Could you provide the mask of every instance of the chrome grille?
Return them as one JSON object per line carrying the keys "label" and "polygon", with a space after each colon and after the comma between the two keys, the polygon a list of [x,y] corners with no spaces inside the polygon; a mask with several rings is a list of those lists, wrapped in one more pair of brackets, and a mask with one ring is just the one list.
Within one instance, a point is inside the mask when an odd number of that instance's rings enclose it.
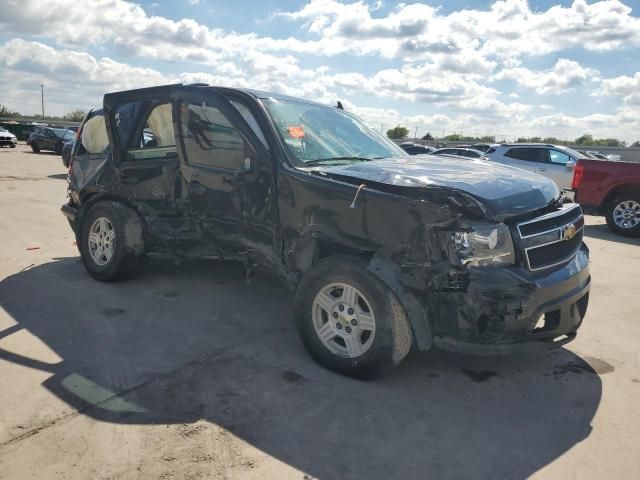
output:
{"label": "chrome grille", "polygon": [[558,265],[570,260],[578,251],[582,243],[584,223],[584,218],[580,206],[576,204],[565,204],[559,210],[528,221],[519,223],[516,228],[519,235],[518,242],[524,253],[529,270],[534,271],[540,270]]}

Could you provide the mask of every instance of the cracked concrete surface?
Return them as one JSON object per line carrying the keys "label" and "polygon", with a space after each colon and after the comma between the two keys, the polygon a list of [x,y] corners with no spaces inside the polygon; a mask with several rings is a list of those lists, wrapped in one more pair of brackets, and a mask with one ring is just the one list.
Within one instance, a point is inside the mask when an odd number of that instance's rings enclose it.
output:
{"label": "cracked concrete surface", "polygon": [[636,297],[640,242],[610,235],[600,218],[588,217],[586,239],[592,253],[593,288],[589,313],[575,343],[557,351],[529,356],[476,358],[438,352],[412,353],[398,369],[378,381],[367,383],[341,377],[316,366],[302,349],[291,322],[291,296],[284,284],[260,271],[247,284],[239,264],[209,261],[175,263],[168,260],[145,261],[133,280],[108,285],[93,281],[81,266],[71,231],[58,209],[66,194],[60,157],[52,154],[32,154],[22,144],[16,150],[0,149],[0,460],[0,479],[45,478],[276,478],[280,479],[499,478],[640,478],[640,308]]}

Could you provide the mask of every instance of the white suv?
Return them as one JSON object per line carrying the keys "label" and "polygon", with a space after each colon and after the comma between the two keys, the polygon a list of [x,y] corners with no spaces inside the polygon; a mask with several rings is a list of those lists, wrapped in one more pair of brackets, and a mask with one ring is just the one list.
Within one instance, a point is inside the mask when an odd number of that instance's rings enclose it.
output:
{"label": "white suv", "polygon": [[498,144],[492,145],[485,155],[492,161],[516,167],[535,172],[554,180],[561,189],[570,189],[573,175],[573,169],[578,159],[585,158],[585,155],[566,147],[547,144],[519,144]]}

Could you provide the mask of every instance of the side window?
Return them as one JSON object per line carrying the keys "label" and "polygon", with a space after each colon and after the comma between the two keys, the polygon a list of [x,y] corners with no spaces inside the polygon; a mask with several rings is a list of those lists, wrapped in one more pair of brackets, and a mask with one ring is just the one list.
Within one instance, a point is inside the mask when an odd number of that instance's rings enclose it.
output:
{"label": "side window", "polygon": [[248,149],[243,138],[239,132],[219,109],[208,105],[204,102],[191,101],[182,104],[180,108],[181,120],[181,130],[187,157],[189,163],[235,170],[245,169],[247,164],[245,160]]}
{"label": "side window", "polygon": [[516,159],[534,162],[547,162],[546,150],[542,148],[514,148],[506,152],[505,156]]}
{"label": "side window", "polygon": [[105,124],[105,120],[103,115],[95,115],[86,121],[82,128],[80,140],[81,145],[78,151],[78,155],[87,154],[99,154],[104,152],[109,145],[108,137]]}
{"label": "side window", "polygon": [[[154,138],[156,147],[167,147],[171,146],[175,147],[175,136],[173,127],[172,112],[172,107],[170,103],[163,103],[153,108],[149,115],[145,126],[145,130],[148,130]],[[148,145],[144,144],[141,146],[145,147]]]}
{"label": "side window", "polygon": [[114,114],[115,128],[118,139],[120,145],[129,146],[130,138],[137,126],[136,122],[146,104],[145,102],[134,102],[132,103],[124,104],[117,107]]}
{"label": "side window", "polygon": [[527,149],[521,148],[515,148],[507,151],[504,155],[507,157],[522,160],[528,160],[526,153]]}
{"label": "side window", "polygon": [[570,156],[567,154],[563,152],[556,150],[549,150],[549,161],[554,164],[566,165],[570,160]]}
{"label": "side window", "polygon": [[254,133],[267,149],[269,148],[265,137],[262,131],[259,126],[257,121],[247,106],[235,100],[231,100],[230,102],[238,111],[245,121],[250,127]]}
{"label": "side window", "polygon": [[135,130],[135,136],[131,141],[127,154],[127,160],[140,160],[152,158],[157,158],[168,153],[176,150],[173,123],[172,104],[168,102],[153,106],[146,118],[143,117],[142,123],[132,123]]}

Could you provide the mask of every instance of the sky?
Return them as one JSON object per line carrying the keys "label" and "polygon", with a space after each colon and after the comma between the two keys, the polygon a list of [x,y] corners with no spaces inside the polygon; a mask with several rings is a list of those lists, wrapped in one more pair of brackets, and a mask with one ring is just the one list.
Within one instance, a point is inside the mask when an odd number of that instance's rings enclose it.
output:
{"label": "sky", "polygon": [[73,109],[100,106],[105,92],[172,83],[202,83],[267,90],[333,104],[339,100],[373,128],[386,130],[400,124],[421,135],[495,135],[499,141],[523,135],[572,139],[585,133],[632,142],[640,139],[640,0],[503,0],[499,1],[429,0],[418,3],[381,1],[313,0],[287,1],[263,0],[185,0],[132,2],[121,0],[0,0],[0,104],[24,114],[40,113],[40,85],[45,84],[45,114],[60,115]]}

